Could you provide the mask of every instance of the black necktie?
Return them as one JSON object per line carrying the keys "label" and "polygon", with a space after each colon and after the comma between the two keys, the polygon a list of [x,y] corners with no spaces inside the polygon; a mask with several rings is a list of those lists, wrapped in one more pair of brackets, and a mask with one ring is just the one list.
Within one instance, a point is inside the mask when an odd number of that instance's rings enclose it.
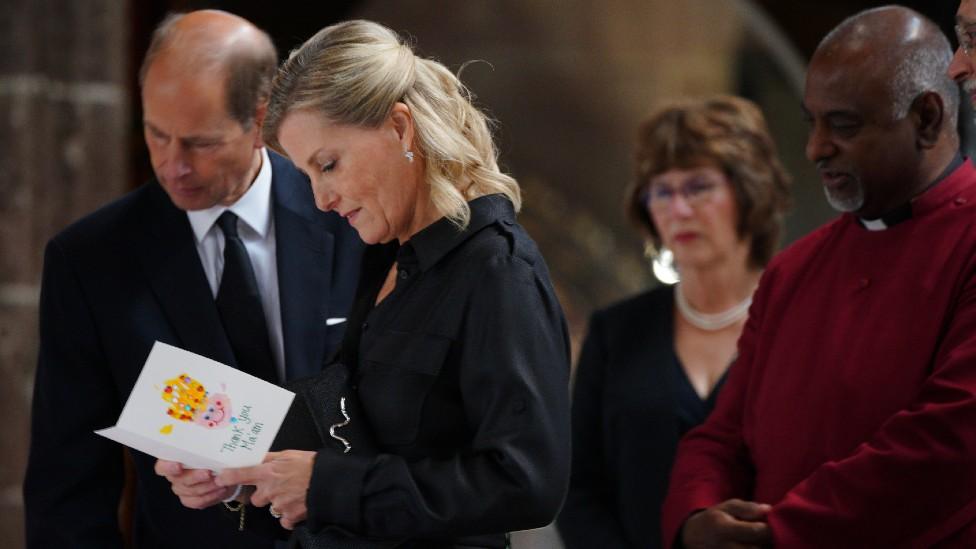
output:
{"label": "black necktie", "polygon": [[225,237],[223,273],[217,295],[216,304],[226,333],[234,353],[238,369],[273,383],[278,381],[270,347],[267,328],[255,275],[244,244],[237,231],[237,215],[226,210],[218,219],[217,223]]}

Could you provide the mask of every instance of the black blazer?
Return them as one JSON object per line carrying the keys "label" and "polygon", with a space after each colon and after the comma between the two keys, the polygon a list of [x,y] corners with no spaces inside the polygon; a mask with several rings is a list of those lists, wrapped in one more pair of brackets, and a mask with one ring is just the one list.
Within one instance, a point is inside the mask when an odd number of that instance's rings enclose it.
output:
{"label": "black blazer", "polygon": [[657,548],[661,546],[660,513],[679,437],[674,398],[673,287],[664,286],[636,296],[594,314],[579,360],[574,387],[572,411],[573,459],[569,495],[556,524],[567,548]]}
{"label": "black blazer", "polygon": [[[116,513],[124,477],[122,447],[91,432],[115,423],[154,341],[159,340],[231,365],[235,363],[195,246],[195,240],[186,214],[174,206],[159,184],[151,182],[68,227],[47,244],[40,308],[41,341],[34,393],[30,456],[24,489],[28,546],[32,548],[121,547]],[[287,378],[303,377],[319,371],[340,340],[345,325],[326,326],[326,317],[346,317],[352,302],[363,245],[354,231],[338,216],[316,210],[308,182],[286,159],[270,152],[276,250]],[[172,547],[179,539],[198,547],[273,548],[272,541],[237,531],[216,507],[201,511],[183,508],[166,480],[153,473],[154,458],[133,451],[137,481],[134,531],[137,548]]]}

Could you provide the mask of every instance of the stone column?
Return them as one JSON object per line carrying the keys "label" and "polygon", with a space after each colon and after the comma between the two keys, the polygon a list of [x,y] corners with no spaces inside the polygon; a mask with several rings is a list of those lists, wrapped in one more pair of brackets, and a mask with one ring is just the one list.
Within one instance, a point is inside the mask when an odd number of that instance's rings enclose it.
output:
{"label": "stone column", "polygon": [[5,382],[0,383],[0,417],[5,419],[0,435],[0,547],[20,547],[24,544],[21,488],[29,440],[30,405],[37,348],[37,314],[43,247],[48,239],[71,222],[127,189],[128,85],[127,1],[119,0],[7,0],[0,4],[0,371]]}

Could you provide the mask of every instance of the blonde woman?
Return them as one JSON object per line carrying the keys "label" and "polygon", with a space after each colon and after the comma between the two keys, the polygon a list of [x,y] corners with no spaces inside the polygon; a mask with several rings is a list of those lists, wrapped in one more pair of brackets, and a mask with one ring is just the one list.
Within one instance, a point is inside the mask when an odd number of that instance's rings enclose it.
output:
{"label": "blonde woman", "polygon": [[539,250],[515,219],[522,200],[516,180],[500,172],[486,118],[472,104],[462,83],[440,63],[419,57],[391,30],[368,21],[351,21],[325,28],[290,55],[276,78],[264,126],[265,142],[286,154],[310,179],[318,208],[341,214],[368,245],[359,288],[339,358],[352,369],[358,396],[379,450],[368,455],[290,450],[271,454],[263,466],[223,472],[219,484],[255,484],[251,504],[267,506],[287,529],[303,521],[312,531],[332,527],[407,547],[506,547],[506,532],[544,525],[553,519],[565,494],[569,471],[568,339],[564,319]]}

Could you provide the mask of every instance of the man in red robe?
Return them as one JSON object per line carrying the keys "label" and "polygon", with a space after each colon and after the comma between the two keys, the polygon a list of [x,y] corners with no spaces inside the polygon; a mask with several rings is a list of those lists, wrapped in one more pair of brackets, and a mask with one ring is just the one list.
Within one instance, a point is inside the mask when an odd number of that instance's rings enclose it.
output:
{"label": "man in red robe", "polygon": [[976,169],[960,156],[955,125],[959,90],[945,72],[953,55],[947,39],[931,21],[906,8],[886,7],[863,12],[843,22],[822,41],[809,65],[803,107],[811,126],[805,154],[817,166],[829,204],[845,213],[775,257],[764,274],[739,344],[739,354],[712,416],[680,444],[663,516],[666,546],[818,548],[871,547],[976,547]]}

